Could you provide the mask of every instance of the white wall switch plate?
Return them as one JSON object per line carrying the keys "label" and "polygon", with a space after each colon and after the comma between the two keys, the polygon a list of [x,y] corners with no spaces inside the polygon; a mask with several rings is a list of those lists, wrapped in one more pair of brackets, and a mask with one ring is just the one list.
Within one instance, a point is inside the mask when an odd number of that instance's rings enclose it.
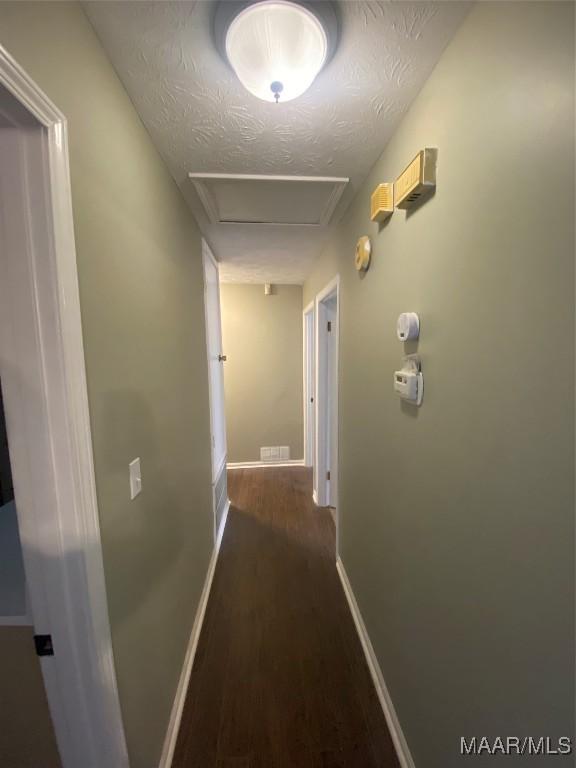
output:
{"label": "white wall switch plate", "polygon": [[130,493],[130,499],[132,500],[141,492],[142,488],[141,467],[140,462],[140,458],[135,458],[129,465]]}

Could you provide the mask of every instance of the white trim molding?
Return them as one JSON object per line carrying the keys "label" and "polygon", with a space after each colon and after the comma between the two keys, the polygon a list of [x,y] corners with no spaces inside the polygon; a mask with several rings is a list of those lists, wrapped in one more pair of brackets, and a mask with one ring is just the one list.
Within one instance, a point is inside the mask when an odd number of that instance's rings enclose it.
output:
{"label": "white trim molding", "polygon": [[0,84],[18,101],[18,109],[5,99],[6,115],[19,135],[18,166],[11,170],[13,185],[3,202],[17,218],[1,234],[12,246],[19,240],[21,248],[14,259],[1,243],[2,266],[10,275],[0,282],[0,360],[19,524],[31,614],[36,633],[52,635],[55,655],[40,658],[43,678],[63,768],[128,768],[129,763],[118,695],[107,604],[94,473],[77,274],[66,119],[4,48],[0,47]]}
{"label": "white trim molding", "polygon": [[338,556],[336,566],[342,585],[367,662],[372,679],[387,723],[397,754],[401,768],[416,768],[395,710],[378,661],[361,614],[351,585],[340,557]]}
{"label": "white trim molding", "polygon": [[230,507],[230,501],[227,500],[222,520],[216,539],[216,543],[209,564],[205,581],[193,624],[175,697],[159,764],[159,768],[171,768],[172,763],[191,674],[205,615],[221,545]]}
{"label": "white trim molding", "polygon": [[[338,490],[339,438],[338,431],[339,415],[339,360],[341,301],[340,290],[340,277],[338,273],[315,297],[315,372],[314,389],[315,411],[315,446],[313,479],[314,499],[316,504],[323,507],[328,505],[336,507],[336,554],[339,554],[339,515]],[[330,384],[328,380],[328,333],[326,327],[326,299],[336,296],[336,327],[332,329],[335,339],[335,353],[333,363],[336,373],[332,395],[332,406],[335,410],[335,433],[329,437],[334,446],[328,445],[328,428],[332,415],[330,411],[328,392]],[[330,469],[330,480],[327,479],[327,469]]]}
{"label": "white trim molding", "polygon": [[217,543],[219,534],[222,529],[222,521],[230,503],[228,498],[226,457],[225,456],[216,479],[212,483],[213,513],[214,535],[214,543]]}
{"label": "white trim molding", "polygon": [[338,203],[349,181],[349,177],[328,177],[252,174],[240,174],[189,172],[188,177],[194,186],[211,224],[229,225],[240,224],[253,224],[251,221],[234,221],[221,218],[218,203],[213,191],[209,186],[209,182],[219,181],[232,182],[249,182],[256,183],[260,182],[281,184],[302,183],[313,184],[332,187],[317,220],[313,222],[267,220],[257,222],[260,226],[264,225],[273,226],[279,225],[286,226],[306,226],[310,227],[325,226],[329,224]]}
{"label": "white trim molding", "polygon": [[282,467],[304,466],[305,464],[303,459],[298,460],[287,460],[275,462],[264,462],[260,461],[248,462],[230,462],[226,465],[229,470],[242,469],[265,468]]}
{"label": "white trim molding", "polygon": [[315,415],[315,404],[314,399],[315,391],[315,304],[313,300],[303,309],[303,417],[304,465],[314,467]]}

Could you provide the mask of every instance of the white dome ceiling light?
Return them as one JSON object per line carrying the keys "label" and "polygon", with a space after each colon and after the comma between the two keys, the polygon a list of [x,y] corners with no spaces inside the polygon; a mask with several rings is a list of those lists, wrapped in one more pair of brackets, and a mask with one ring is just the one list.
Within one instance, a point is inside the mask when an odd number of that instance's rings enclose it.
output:
{"label": "white dome ceiling light", "polygon": [[301,2],[297,0],[257,0],[253,2],[219,2],[215,19],[215,32],[217,45],[232,67],[240,81],[249,92],[260,99],[271,102],[289,101],[303,94],[312,84],[318,74],[334,52],[337,33],[337,21],[333,5],[325,0],[318,2]]}

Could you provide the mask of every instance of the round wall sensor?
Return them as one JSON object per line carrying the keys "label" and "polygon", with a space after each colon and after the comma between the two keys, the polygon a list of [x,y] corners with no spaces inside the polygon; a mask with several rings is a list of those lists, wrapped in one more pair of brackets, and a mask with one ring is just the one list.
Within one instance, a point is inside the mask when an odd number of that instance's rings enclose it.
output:
{"label": "round wall sensor", "polygon": [[357,270],[363,272],[367,270],[370,264],[371,254],[371,243],[368,236],[361,236],[357,242],[355,252],[355,266]]}
{"label": "round wall sensor", "polygon": [[417,313],[411,312],[403,313],[398,317],[397,326],[397,335],[399,340],[404,341],[416,339],[419,337],[419,317]]}

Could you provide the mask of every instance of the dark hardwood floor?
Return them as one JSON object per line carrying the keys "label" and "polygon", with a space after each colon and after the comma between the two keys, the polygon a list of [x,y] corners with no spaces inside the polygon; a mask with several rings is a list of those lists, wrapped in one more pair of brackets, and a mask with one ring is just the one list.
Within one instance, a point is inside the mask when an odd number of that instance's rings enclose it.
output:
{"label": "dark hardwood floor", "polygon": [[311,472],[299,467],[229,471],[229,494],[232,502],[187,695],[172,768],[397,768],[398,762],[335,567],[335,533],[330,511],[316,508],[311,499]]}

